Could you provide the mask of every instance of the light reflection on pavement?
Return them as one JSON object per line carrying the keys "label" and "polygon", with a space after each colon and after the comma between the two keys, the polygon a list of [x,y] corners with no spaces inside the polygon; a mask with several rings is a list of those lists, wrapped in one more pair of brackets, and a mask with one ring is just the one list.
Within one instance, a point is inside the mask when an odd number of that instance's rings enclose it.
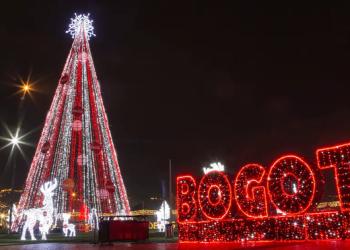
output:
{"label": "light reflection on pavement", "polygon": [[233,249],[238,250],[248,249],[257,250],[264,250],[266,249],[277,250],[281,249],[286,250],[341,250],[350,249],[350,240],[325,240],[323,241],[311,241],[289,242],[265,242],[233,243],[114,243],[113,245],[85,244],[73,244],[51,243],[32,244],[22,245],[18,245],[0,246],[0,249],[17,250],[73,250],[110,249],[145,250],[152,250],[150,249],[159,250],[229,250]]}

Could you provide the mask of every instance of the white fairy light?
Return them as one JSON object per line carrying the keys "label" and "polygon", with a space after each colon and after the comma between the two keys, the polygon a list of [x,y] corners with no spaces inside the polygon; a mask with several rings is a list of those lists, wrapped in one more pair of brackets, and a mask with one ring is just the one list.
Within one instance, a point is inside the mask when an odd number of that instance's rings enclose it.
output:
{"label": "white fairy light", "polygon": [[[276,213],[279,214],[283,215],[284,216],[287,214],[278,208],[276,208]],[[279,204],[278,203],[278,205],[279,205]]]}
{"label": "white fairy light", "polygon": [[68,33],[73,37],[71,38],[75,38],[76,35],[78,35],[82,28],[83,28],[86,33],[86,35],[88,39],[93,36],[97,36],[94,33],[94,28],[92,24],[93,22],[93,20],[89,19],[89,15],[91,14],[83,15],[85,14],[81,14],[77,15],[75,12],[75,18],[71,18],[71,22],[69,25],[69,29],[65,32]]}
{"label": "white fairy light", "polygon": [[298,190],[297,191],[297,187],[296,183],[293,183],[293,187],[292,187],[294,195],[295,194],[296,194]]}
{"label": "white fairy light", "polygon": [[206,174],[212,171],[222,171],[220,172],[224,171],[224,167],[225,169],[224,165],[223,165],[219,162],[215,162],[217,163],[212,163],[211,162],[210,167],[203,167],[203,171],[205,175]]}
{"label": "white fairy light", "polygon": [[53,181],[49,181],[43,184],[40,188],[40,190],[44,196],[43,207],[35,208],[31,208],[23,211],[23,214],[17,216],[26,216],[25,222],[23,227],[21,236],[21,240],[26,240],[26,233],[28,229],[32,240],[36,240],[34,233],[34,228],[39,220],[39,229],[42,236],[41,240],[47,240],[46,235],[48,234],[53,222],[53,213],[54,211],[53,198],[54,193],[53,192],[57,187],[57,181],[55,178]]}

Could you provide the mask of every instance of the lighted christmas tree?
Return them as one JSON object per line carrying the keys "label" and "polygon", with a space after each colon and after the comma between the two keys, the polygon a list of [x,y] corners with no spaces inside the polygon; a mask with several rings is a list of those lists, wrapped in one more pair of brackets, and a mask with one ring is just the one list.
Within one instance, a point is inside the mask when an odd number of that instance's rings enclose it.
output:
{"label": "lighted christmas tree", "polygon": [[[89,38],[95,35],[93,31],[92,21],[88,15],[76,15],[72,21],[67,32],[71,34],[74,40],[63,70],[41,134],[18,206],[18,211],[41,206],[42,196],[39,190],[41,185],[45,182],[56,178],[58,184],[53,197],[56,214],[81,212],[81,217],[86,220],[86,212],[95,208],[99,215],[104,214],[111,214],[124,215],[130,213],[129,203],[119,166],[101,94],[100,85],[95,70],[89,46]],[[14,227],[18,226],[18,220]]]}

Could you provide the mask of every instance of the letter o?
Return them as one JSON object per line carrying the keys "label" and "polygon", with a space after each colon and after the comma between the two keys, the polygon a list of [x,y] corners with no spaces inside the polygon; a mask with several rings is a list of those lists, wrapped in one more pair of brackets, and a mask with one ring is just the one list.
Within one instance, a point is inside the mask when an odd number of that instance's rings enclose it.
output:
{"label": "letter o", "polygon": [[208,219],[218,220],[223,219],[227,215],[231,208],[232,196],[231,186],[226,174],[222,172],[216,171],[211,171],[202,177],[198,189],[198,199],[200,208],[204,216]]}
{"label": "letter o", "polygon": [[[274,162],[269,171],[267,182],[267,187],[271,202],[281,212],[287,214],[300,214],[306,212],[311,205],[315,194],[316,184],[314,173],[309,165],[299,157],[294,155],[288,155],[280,158]],[[286,183],[288,184],[292,183],[293,187],[291,191],[288,191]],[[294,182],[290,179],[294,179]]]}

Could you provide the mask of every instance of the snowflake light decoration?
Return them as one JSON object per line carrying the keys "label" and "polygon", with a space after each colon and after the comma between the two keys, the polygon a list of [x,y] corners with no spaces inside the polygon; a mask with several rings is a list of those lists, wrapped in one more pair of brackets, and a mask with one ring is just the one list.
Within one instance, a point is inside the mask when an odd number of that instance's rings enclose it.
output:
{"label": "snowflake light decoration", "polygon": [[84,15],[86,14],[81,14],[77,15],[75,12],[75,18],[71,18],[71,22],[67,31],[65,32],[68,33],[72,36],[73,39],[80,32],[81,28],[84,28],[84,30],[88,39],[93,36],[97,36],[94,33],[94,28],[92,24],[93,22],[94,21],[89,19],[90,14]]}

